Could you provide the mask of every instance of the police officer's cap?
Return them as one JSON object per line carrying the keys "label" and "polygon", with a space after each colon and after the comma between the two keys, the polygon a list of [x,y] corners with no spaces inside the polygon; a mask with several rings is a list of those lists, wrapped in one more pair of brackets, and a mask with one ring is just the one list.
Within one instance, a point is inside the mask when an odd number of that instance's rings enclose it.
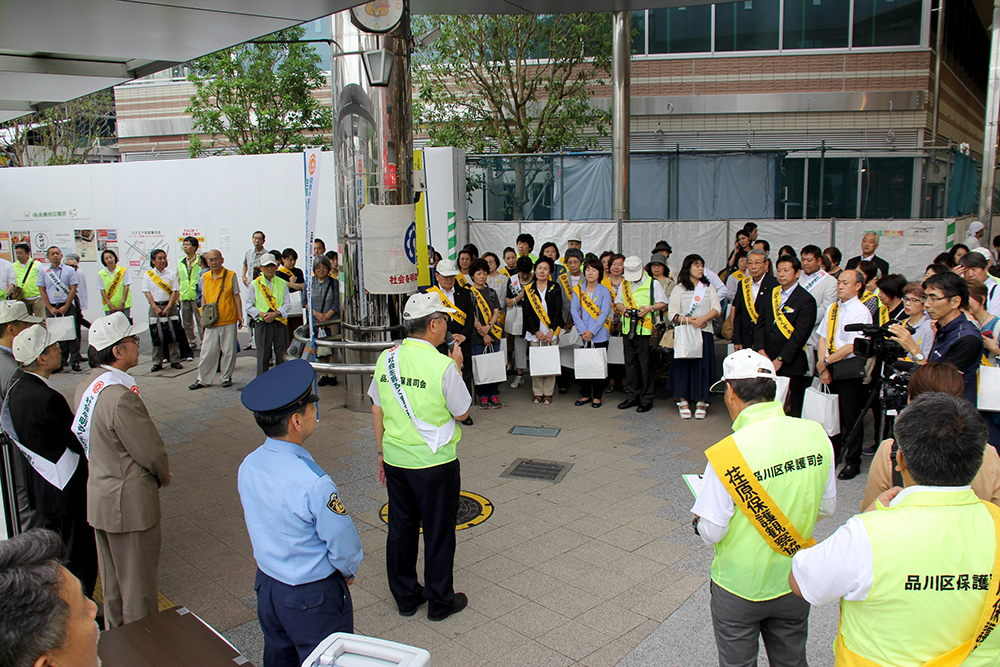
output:
{"label": "police officer's cap", "polygon": [[302,359],[296,359],[278,365],[256,378],[246,386],[241,395],[241,401],[246,408],[256,413],[276,415],[297,410],[309,403],[318,401],[318,397],[312,393],[315,372],[309,363]]}

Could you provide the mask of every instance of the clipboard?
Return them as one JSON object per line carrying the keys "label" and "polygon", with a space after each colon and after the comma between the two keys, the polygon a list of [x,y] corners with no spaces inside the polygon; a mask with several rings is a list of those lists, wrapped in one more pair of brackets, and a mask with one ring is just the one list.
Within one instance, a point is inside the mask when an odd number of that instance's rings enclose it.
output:
{"label": "clipboard", "polygon": [[682,478],[696,499],[700,493],[704,482],[703,475],[701,474],[683,474]]}

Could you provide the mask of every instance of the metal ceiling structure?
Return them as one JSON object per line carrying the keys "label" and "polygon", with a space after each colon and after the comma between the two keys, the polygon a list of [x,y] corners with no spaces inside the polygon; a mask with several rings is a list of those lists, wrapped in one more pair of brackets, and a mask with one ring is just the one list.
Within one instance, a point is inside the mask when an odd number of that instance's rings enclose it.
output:
{"label": "metal ceiling structure", "polygon": [[[1,0],[0,5],[0,122],[107,88],[291,26],[332,14],[359,3],[353,0],[119,0]],[[411,10],[417,14],[605,12],[701,4],[711,0],[411,0]]]}

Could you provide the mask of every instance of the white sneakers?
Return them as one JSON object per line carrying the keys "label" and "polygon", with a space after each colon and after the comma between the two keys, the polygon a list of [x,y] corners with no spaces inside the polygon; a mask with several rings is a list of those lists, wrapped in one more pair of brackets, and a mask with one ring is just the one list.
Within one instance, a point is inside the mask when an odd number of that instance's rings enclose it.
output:
{"label": "white sneakers", "polygon": [[517,375],[509,387],[513,388],[517,388],[524,384],[524,375]]}

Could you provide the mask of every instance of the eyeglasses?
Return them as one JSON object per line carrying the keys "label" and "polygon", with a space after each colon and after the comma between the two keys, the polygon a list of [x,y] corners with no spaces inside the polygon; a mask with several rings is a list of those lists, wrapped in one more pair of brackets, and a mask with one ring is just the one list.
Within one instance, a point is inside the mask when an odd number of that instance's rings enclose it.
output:
{"label": "eyeglasses", "polygon": [[935,302],[952,298],[957,295],[945,296],[936,296],[928,294],[924,298],[929,301]]}
{"label": "eyeglasses", "polygon": [[134,343],[138,347],[140,344],[140,338],[137,334],[132,336],[129,336],[124,338],[119,341],[119,344],[124,344],[130,341]]}
{"label": "eyeglasses", "polygon": [[913,297],[908,296],[903,298],[903,302],[909,304],[915,304],[920,303],[920,304],[924,303],[925,298]]}

